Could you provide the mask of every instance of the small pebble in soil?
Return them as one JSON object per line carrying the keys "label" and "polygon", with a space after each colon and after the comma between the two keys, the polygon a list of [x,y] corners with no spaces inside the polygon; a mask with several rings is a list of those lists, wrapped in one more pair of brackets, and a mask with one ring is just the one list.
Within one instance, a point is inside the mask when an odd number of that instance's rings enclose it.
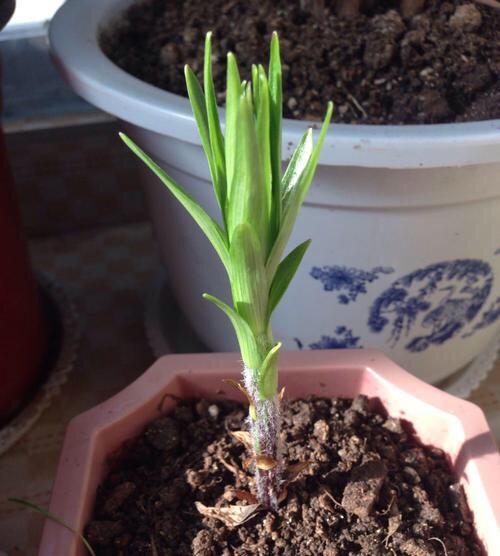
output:
{"label": "small pebble in soil", "polygon": [[449,21],[450,26],[454,31],[469,32],[473,32],[478,30],[482,23],[482,16],[477,6],[471,3],[458,6]]}

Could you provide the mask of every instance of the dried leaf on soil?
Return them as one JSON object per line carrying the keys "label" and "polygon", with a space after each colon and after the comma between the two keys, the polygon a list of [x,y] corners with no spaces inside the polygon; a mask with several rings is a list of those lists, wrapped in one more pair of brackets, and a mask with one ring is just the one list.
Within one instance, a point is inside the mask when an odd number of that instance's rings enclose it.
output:
{"label": "dried leaf on soil", "polygon": [[247,470],[252,466],[254,459],[253,461],[253,457],[249,457],[244,460],[242,465],[245,470]]}
{"label": "dried leaf on soil", "polygon": [[300,462],[298,463],[292,464],[287,467],[285,474],[286,483],[290,483],[297,479],[301,472],[311,465],[311,462]]}
{"label": "dried leaf on soil", "polygon": [[241,490],[240,491],[239,489],[234,491],[235,496],[241,501],[244,501],[251,505],[259,504],[258,503],[257,499],[254,495],[247,491]]}
{"label": "dried leaf on soil", "polygon": [[246,431],[230,431],[230,435],[238,442],[239,442],[244,445],[247,449],[251,450],[252,448],[252,441],[250,433]]}
{"label": "dried leaf on soil", "polygon": [[249,406],[249,412],[253,419],[254,418],[255,412],[255,407],[252,399],[250,395],[243,385],[237,381],[232,379],[224,379],[223,382],[231,386],[242,393],[247,399]]}
{"label": "dried leaf on soil", "polygon": [[237,506],[235,505],[217,508],[218,507],[208,507],[200,502],[195,502],[197,510],[204,516],[222,521],[227,527],[237,527],[252,518],[260,506],[259,504],[252,504],[245,506]]}
{"label": "dried leaf on soil", "polygon": [[226,462],[226,461],[221,459],[220,461],[223,466],[237,477],[238,477],[243,473],[241,469],[236,465],[234,461],[231,460],[231,463]]}
{"label": "dried leaf on soil", "polygon": [[388,533],[385,538],[384,541],[385,546],[387,549],[388,542],[389,540],[397,531],[402,522],[401,515],[399,514],[394,516],[389,517],[388,524]]}
{"label": "dried leaf on soil", "polygon": [[285,392],[285,387],[282,387],[282,388],[279,393],[278,396],[279,401],[282,402],[284,398]]}
{"label": "dried leaf on soil", "polygon": [[287,498],[288,494],[288,489],[285,487],[280,494],[278,498],[278,504],[280,504]]}

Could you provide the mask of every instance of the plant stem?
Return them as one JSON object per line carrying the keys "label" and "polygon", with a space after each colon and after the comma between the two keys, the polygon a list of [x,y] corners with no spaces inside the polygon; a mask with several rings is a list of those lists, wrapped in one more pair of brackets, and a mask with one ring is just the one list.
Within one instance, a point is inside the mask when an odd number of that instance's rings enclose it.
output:
{"label": "plant stem", "polygon": [[[280,443],[280,427],[281,421],[280,402],[276,393],[272,399],[261,399],[258,386],[257,373],[254,369],[244,368],[244,381],[246,389],[254,403],[255,413],[248,417],[249,426],[253,441],[255,466],[256,492],[259,503],[266,509],[277,509],[282,476],[282,451]],[[269,470],[258,468],[257,461],[258,456],[263,456],[277,462],[276,466]]]}

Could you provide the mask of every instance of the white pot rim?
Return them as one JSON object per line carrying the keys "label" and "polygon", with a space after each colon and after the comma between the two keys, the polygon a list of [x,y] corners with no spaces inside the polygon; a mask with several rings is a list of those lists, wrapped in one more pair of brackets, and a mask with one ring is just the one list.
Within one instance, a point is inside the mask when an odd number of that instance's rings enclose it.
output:
{"label": "white pot rim", "polygon": [[[99,30],[136,0],[67,0],[52,19],[49,32],[52,55],[67,81],[79,95],[99,108],[121,119],[151,131],[197,145],[201,144],[187,98],[167,92],[131,76],[111,62],[102,52],[98,43]],[[395,126],[332,124],[319,162],[324,165],[390,168],[435,168],[500,162],[500,119],[478,122],[443,124]],[[290,154],[291,146],[297,144],[306,128],[319,123],[286,119],[284,123],[284,159]]]}

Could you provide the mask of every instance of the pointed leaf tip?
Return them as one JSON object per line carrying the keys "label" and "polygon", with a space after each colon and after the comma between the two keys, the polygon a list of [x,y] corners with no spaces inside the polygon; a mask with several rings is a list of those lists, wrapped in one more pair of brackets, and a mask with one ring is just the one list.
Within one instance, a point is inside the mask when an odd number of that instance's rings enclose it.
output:
{"label": "pointed leaf tip", "polygon": [[277,391],[278,381],[277,363],[280,347],[281,349],[283,343],[279,342],[269,350],[259,370],[259,393],[262,399],[271,399],[276,395]]}
{"label": "pointed leaf tip", "polygon": [[269,293],[268,312],[268,320],[289,286],[295,275],[311,242],[310,238],[291,251],[278,266],[275,273],[272,277],[272,281]]}
{"label": "pointed leaf tip", "polygon": [[326,119],[330,120],[331,117],[333,112],[334,106],[334,105],[333,101],[329,100],[327,104],[327,114]]}
{"label": "pointed leaf tip", "polygon": [[246,366],[250,368],[257,368],[259,363],[257,355],[258,353],[258,347],[254,336],[250,327],[243,317],[239,314],[231,307],[214,296],[205,293],[203,296],[204,299],[209,301],[215,305],[225,313],[230,319],[237,336],[241,353]]}
{"label": "pointed leaf tip", "polygon": [[180,186],[136,144],[132,140],[125,136],[124,140],[127,146],[159,177],[174,196],[187,211],[200,227],[214,247],[217,252],[227,271],[229,272],[229,254],[226,234],[220,227],[216,221],[212,219],[196,201]]}

